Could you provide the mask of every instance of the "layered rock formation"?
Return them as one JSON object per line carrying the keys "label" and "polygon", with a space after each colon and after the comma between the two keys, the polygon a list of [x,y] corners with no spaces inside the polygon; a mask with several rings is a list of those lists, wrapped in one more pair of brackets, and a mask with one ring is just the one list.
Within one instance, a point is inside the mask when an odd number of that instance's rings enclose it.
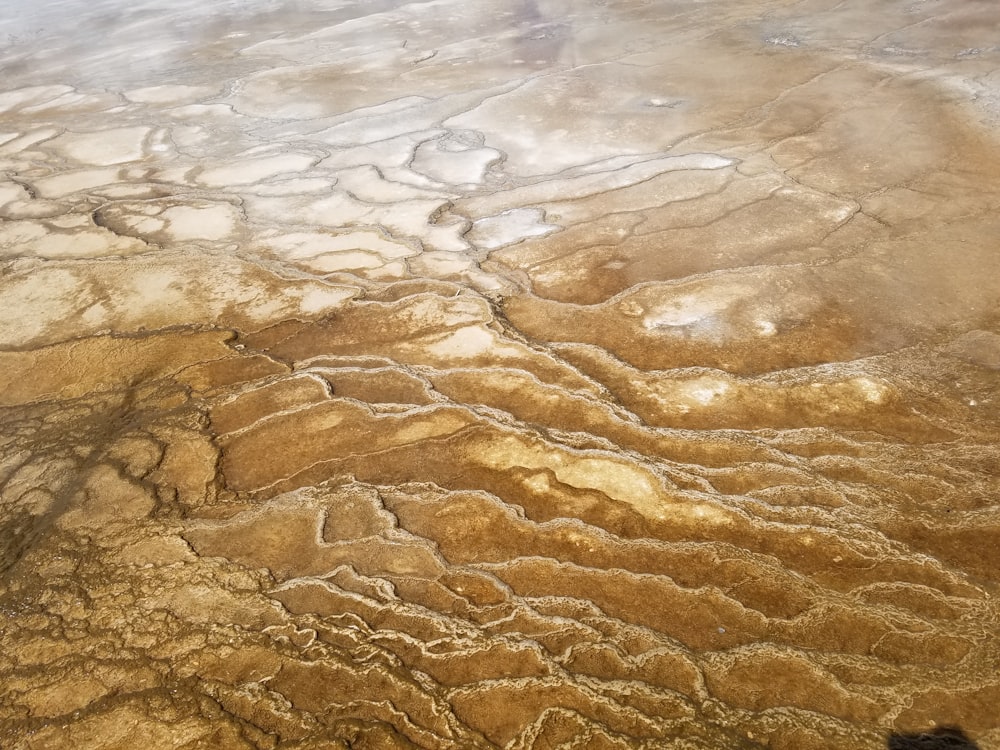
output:
{"label": "layered rock formation", "polygon": [[465,748],[876,749],[890,736],[958,724],[985,750],[999,746],[1000,310],[997,10],[989,2],[521,2],[502,7],[454,2],[178,3],[62,1],[17,8],[1,25],[0,174],[0,746],[14,748]]}

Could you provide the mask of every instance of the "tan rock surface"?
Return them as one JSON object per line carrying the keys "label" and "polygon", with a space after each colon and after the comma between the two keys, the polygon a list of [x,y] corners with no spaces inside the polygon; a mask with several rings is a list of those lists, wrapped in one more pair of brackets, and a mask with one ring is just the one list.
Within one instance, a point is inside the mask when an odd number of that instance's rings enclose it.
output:
{"label": "tan rock surface", "polygon": [[720,0],[716,2],[270,2],[16,1],[0,27],[0,497],[0,745],[4,750],[453,748],[876,750],[895,734],[958,725],[984,750],[1000,750],[1000,219],[999,11],[991,2]]}

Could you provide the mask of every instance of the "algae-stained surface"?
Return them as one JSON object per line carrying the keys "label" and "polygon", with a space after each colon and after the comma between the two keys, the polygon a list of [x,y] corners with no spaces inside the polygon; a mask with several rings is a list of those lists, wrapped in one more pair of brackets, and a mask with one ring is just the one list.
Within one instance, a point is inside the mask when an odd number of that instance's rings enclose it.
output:
{"label": "algae-stained surface", "polygon": [[17,1],[0,21],[0,677],[0,746],[20,750],[112,748],[491,748],[872,750],[939,726],[958,727],[983,750],[1000,749],[1000,285],[999,10],[990,2],[512,2],[141,2],[57,0],[38,7]]}

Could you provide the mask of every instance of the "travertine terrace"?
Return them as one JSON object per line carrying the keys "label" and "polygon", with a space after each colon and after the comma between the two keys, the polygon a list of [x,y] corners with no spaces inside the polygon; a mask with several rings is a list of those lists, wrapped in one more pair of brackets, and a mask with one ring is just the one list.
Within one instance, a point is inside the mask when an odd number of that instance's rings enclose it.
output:
{"label": "travertine terrace", "polygon": [[879,750],[891,735],[957,725],[983,750],[1000,749],[1000,13],[995,0],[471,0],[94,0],[6,1],[0,23],[0,748],[21,750],[178,749]]}

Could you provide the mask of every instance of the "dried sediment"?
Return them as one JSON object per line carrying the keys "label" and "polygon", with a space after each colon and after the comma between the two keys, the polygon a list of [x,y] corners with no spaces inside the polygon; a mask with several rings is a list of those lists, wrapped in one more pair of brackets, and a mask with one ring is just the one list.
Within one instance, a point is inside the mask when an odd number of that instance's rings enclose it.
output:
{"label": "dried sediment", "polygon": [[[1000,744],[997,621],[1000,333],[994,251],[1000,168],[993,136],[996,52],[984,36],[992,8],[843,4],[829,10],[776,3],[679,4],[676,13],[637,3],[583,9],[525,2],[502,17],[443,3],[245,13],[184,5],[101,20],[99,3],[78,12],[73,38],[42,8],[7,22],[0,187],[0,745],[19,748],[132,747],[138,735],[152,748],[508,747],[870,748],[935,725],[960,725],[985,750]],[[100,50],[80,43],[99,27],[108,33]]]}

